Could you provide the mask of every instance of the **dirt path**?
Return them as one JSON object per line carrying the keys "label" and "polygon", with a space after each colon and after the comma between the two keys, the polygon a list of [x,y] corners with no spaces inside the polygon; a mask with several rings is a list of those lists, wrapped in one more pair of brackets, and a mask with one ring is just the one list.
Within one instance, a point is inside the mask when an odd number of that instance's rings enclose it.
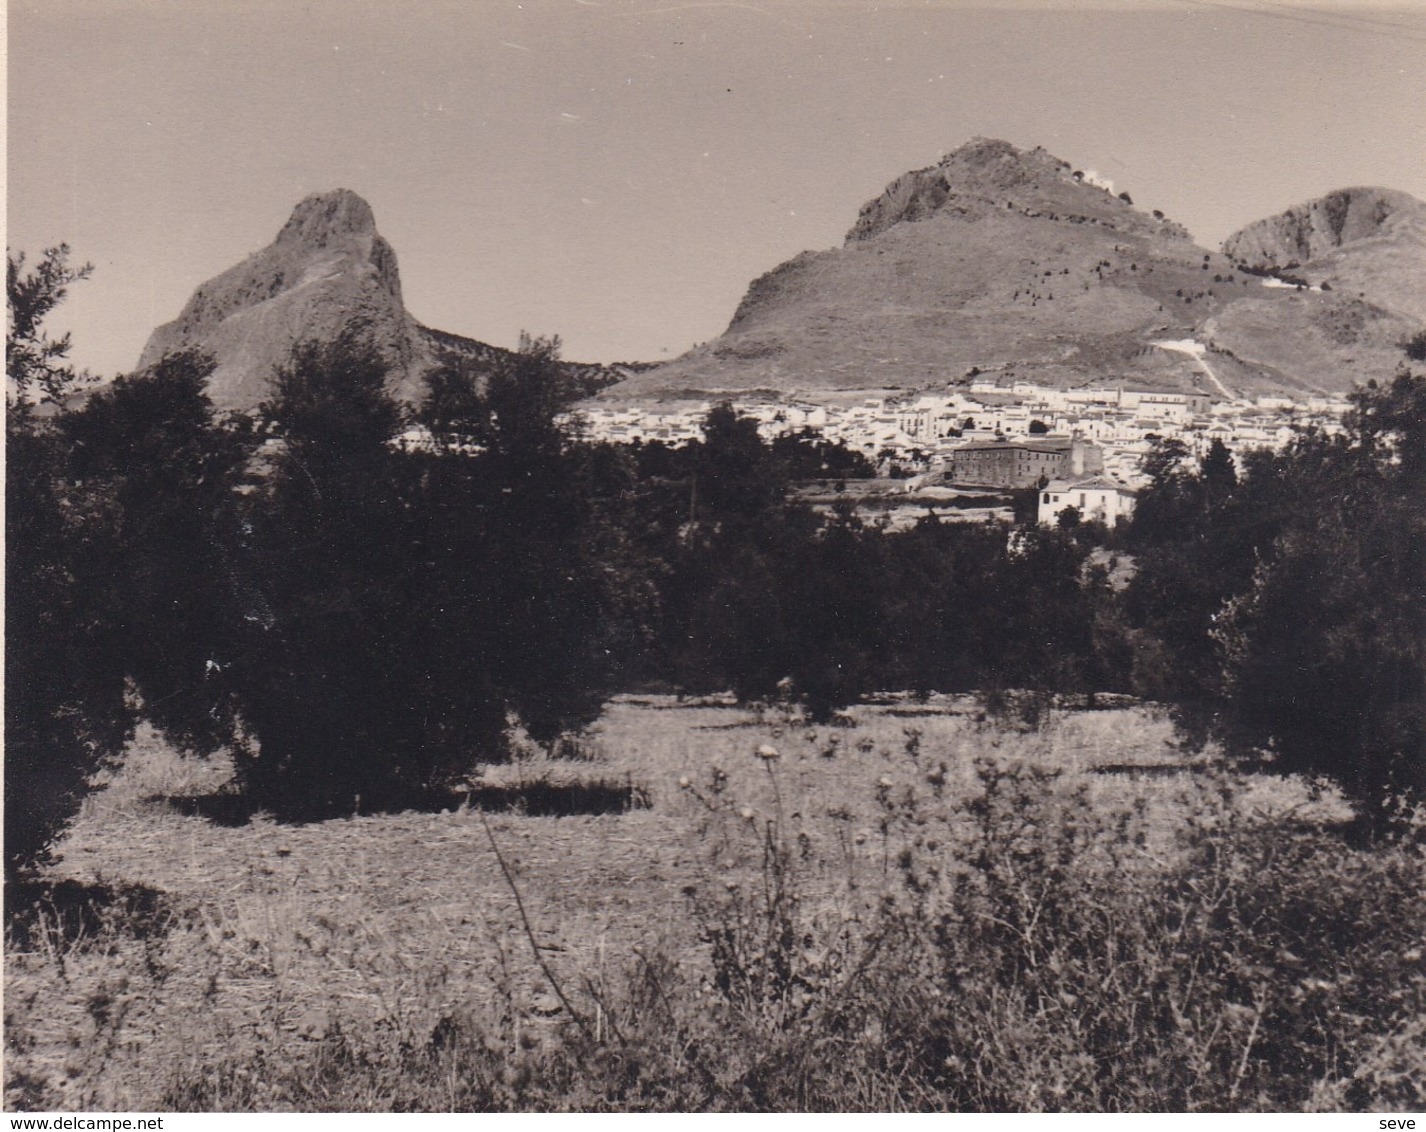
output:
{"label": "dirt path", "polygon": [[1150,343],[1156,347],[1190,356],[1209,380],[1215,385],[1225,398],[1233,401],[1237,396],[1220,380],[1205,360],[1206,347],[1192,338],[1183,340],[1161,340]]}

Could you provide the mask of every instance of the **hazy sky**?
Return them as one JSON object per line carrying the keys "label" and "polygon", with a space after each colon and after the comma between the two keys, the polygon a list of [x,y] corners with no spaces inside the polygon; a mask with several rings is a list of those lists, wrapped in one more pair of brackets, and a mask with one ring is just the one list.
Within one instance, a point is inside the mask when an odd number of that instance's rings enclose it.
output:
{"label": "hazy sky", "polygon": [[511,347],[521,330],[560,334],[575,361],[671,358],[724,329],[749,281],[799,251],[839,245],[861,206],[891,180],[979,135],[1044,148],[1181,222],[1210,247],[1239,226],[1336,188],[1374,183],[1426,196],[1426,3],[1308,5],[1292,0],[1157,0],[877,3],[854,0],[245,0],[9,0],[8,245],[31,252],[63,240],[97,269],[66,304],[78,361],[104,375],[132,368],[151,328],[176,316],[196,285],[269,243],[304,194],[345,186],[365,196],[398,255],[408,309],[427,325]]}

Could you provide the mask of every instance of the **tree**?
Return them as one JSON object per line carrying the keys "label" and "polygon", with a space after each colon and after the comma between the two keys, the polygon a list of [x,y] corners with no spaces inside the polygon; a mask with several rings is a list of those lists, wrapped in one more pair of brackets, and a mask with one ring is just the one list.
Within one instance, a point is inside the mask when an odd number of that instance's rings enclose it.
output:
{"label": "tree", "polygon": [[508,724],[518,721],[535,740],[547,742],[596,718],[631,640],[647,636],[639,605],[647,593],[615,513],[630,471],[628,462],[568,441],[556,420],[566,401],[555,340],[528,339],[490,372],[450,371],[434,374],[423,418],[433,442],[411,452],[391,442],[405,421],[386,391],[386,364],[356,332],[334,343],[301,347],[278,377],[274,397],[262,410],[279,446],[267,484],[253,495],[235,557],[261,611],[241,619],[241,645],[223,677],[232,687],[237,716],[254,743],[239,760],[240,780],[255,800],[295,817],[417,805],[437,797],[478,763],[508,758]]}
{"label": "tree", "polygon": [[105,501],[66,482],[66,449],[51,419],[34,413],[36,395],[62,405],[84,381],[65,360],[69,338],[49,338],[43,322],[64,298],[68,284],[89,274],[66,266],[67,247],[47,249],[36,272],[23,272],[24,255],[6,257],[9,310],[6,446],[5,758],[4,763],[5,862],[7,878],[40,862],[89,789],[92,773],[120,754],[134,721],[125,697],[121,639],[102,615],[104,594],[113,581],[105,572],[107,531]]}
{"label": "tree", "polygon": [[1013,522],[1017,525],[1036,524],[1038,520],[1041,494],[1050,481],[1042,475],[1036,484],[1020,488],[1009,489],[1008,493],[1011,503]]}
{"label": "tree", "polygon": [[1389,828],[1397,801],[1426,799],[1426,494],[1426,379],[1402,374],[1387,388],[1370,387],[1354,395],[1345,438],[1306,437],[1287,453],[1300,503],[1241,595],[1226,606],[1218,639],[1225,663],[1218,732],[1233,752],[1263,754],[1282,772],[1329,776],[1357,803],[1366,822],[1378,831]]}
{"label": "tree", "polygon": [[1221,439],[1215,438],[1201,464],[1200,474],[1205,504],[1210,508],[1221,506],[1230,498],[1238,485],[1238,477],[1231,452]]}
{"label": "tree", "polygon": [[560,371],[558,338],[522,338],[520,352],[490,375],[484,396],[489,418],[485,453],[453,474],[471,476],[483,504],[477,512],[483,572],[470,574],[463,584],[483,588],[491,615],[484,626],[470,626],[488,641],[487,665],[502,708],[517,717],[533,737],[545,743],[596,718],[609,691],[623,639],[642,634],[644,585],[615,515],[621,510],[616,484],[625,470],[570,442],[557,419],[568,401],[568,386]]}
{"label": "tree", "polygon": [[1305,432],[1280,453],[1248,452],[1238,463],[1216,445],[1196,472],[1178,458],[1159,459],[1131,532],[1139,552],[1139,570],[1127,594],[1135,641],[1136,691],[1173,703],[1178,723],[1192,742],[1217,737],[1230,752],[1289,773],[1331,777],[1354,802],[1369,826],[1386,829],[1395,799],[1426,797],[1426,496],[1426,380],[1404,374],[1386,388],[1370,386],[1356,394],[1341,437]]}
{"label": "tree", "polygon": [[1223,662],[1213,636],[1225,605],[1250,586],[1256,564],[1274,553],[1275,541],[1301,499],[1281,456],[1256,451],[1243,458],[1247,481],[1240,484],[1230,453],[1219,444],[1195,467],[1181,441],[1159,441],[1146,459],[1145,469],[1152,481],[1141,494],[1126,540],[1137,556],[1138,569],[1126,595],[1134,647],[1133,682],[1137,694],[1172,704],[1179,726],[1191,742],[1205,742],[1214,726],[1222,694]]}
{"label": "tree", "polygon": [[122,376],[89,397],[82,409],[63,414],[55,426],[64,443],[69,482],[106,502],[104,539],[109,583],[94,594],[104,600],[103,615],[123,639],[125,674],[142,700],[141,713],[181,749],[208,755],[234,739],[234,707],[225,699],[222,675],[235,652],[232,625],[238,594],[230,545],[239,523],[237,486],[254,444],[247,418],[218,421],[205,389],[214,361],[194,352],[165,357],[148,372]]}
{"label": "tree", "polygon": [[809,428],[797,433],[783,433],[773,439],[771,446],[772,455],[781,466],[783,476],[790,481],[804,480],[873,478],[876,473],[875,465],[863,454],[847,446],[842,439],[834,443],[827,440],[818,432]]}
{"label": "tree", "polygon": [[783,554],[807,531],[785,504],[784,466],[759,436],[757,423],[725,403],[715,406],[704,421],[704,441],[690,447],[692,467],[688,491],[688,505],[669,554],[672,561],[663,587],[666,607],[662,637],[671,668],[688,686],[708,689],[732,687],[742,699],[769,696],[788,671],[790,645],[784,615]]}
{"label": "tree", "polygon": [[885,571],[880,568],[881,533],[864,527],[850,501],[839,501],[817,537],[797,539],[778,571],[788,648],[783,666],[812,721],[827,721],[835,709],[845,706],[876,685],[878,648],[882,643],[885,618],[883,595]]}
{"label": "tree", "polygon": [[696,468],[698,501],[697,519],[714,523],[733,521],[755,521],[764,518],[782,502],[786,486],[780,471],[759,434],[756,421],[737,412],[729,402],[722,402],[710,410],[703,424],[704,440],[698,451]]}
{"label": "tree", "polygon": [[34,271],[24,271],[25,253],[7,253],[8,332],[7,337],[7,399],[19,404],[41,400],[58,403],[73,395],[92,379],[76,371],[67,360],[71,346],[71,334],[50,337],[43,323],[66,298],[70,284],[90,277],[92,264],[70,267],[67,243],[45,249]]}
{"label": "tree", "polygon": [[232,566],[248,599],[235,621],[236,647],[223,676],[251,742],[240,751],[237,767],[241,785],[260,803],[292,816],[313,816],[408,803],[427,785],[421,768],[426,739],[410,697],[423,673],[412,669],[422,627],[408,616],[413,584],[411,533],[401,489],[402,456],[390,443],[402,423],[401,411],[385,390],[386,364],[356,330],[331,343],[301,345],[276,377],[273,397],[260,408],[265,425],[280,442],[265,484],[248,497],[250,507],[232,542]]}

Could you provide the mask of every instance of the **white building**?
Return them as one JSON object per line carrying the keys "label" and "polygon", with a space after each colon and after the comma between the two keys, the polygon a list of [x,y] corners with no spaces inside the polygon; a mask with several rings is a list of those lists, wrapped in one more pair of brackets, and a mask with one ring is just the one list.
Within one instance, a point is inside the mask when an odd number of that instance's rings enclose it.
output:
{"label": "white building", "polygon": [[1111,527],[1132,514],[1136,497],[1127,487],[1104,476],[1096,476],[1088,479],[1076,480],[1053,480],[1041,490],[1037,517],[1040,524],[1054,524],[1060,513],[1071,507],[1075,508],[1085,521],[1100,521]]}

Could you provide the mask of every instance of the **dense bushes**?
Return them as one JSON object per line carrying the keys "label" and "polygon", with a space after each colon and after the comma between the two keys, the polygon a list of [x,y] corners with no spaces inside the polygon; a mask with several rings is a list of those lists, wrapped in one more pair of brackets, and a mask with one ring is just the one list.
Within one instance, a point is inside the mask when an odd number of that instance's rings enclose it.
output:
{"label": "dense bushes", "polygon": [[[927,525],[902,537],[864,526],[846,506],[825,521],[785,499],[789,479],[805,474],[864,475],[871,469],[853,452],[803,436],[766,446],[753,422],[723,404],[709,413],[703,441],[679,451],[577,444],[555,425],[567,394],[557,372],[557,342],[531,341],[493,372],[437,371],[419,418],[431,442],[412,446],[397,439],[414,423],[386,391],[386,364],[355,327],[339,342],[299,347],[255,419],[218,419],[203,391],[211,361],[182,354],[40,421],[24,410],[12,416],[11,534],[12,636],[13,809],[50,797],[67,814],[97,763],[118,751],[138,711],[189,752],[236,751],[239,785],[259,804],[294,817],[413,804],[487,759],[500,759],[511,722],[544,743],[593,719],[614,687],[656,680],[699,691],[732,687],[744,698],[797,697],[820,719],[869,690],[908,683],[924,689],[991,685],[1081,688],[1093,601],[1081,581],[1083,550],[1066,537]],[[36,318],[17,318],[10,351],[21,381],[59,391],[64,343],[45,340],[39,322],[75,275],[50,259],[33,279],[12,265],[12,305],[37,304]],[[38,822],[40,842],[52,835],[59,817]]]}
{"label": "dense bushes", "polygon": [[1359,393],[1345,439],[1333,442],[1306,437],[1286,455],[1300,500],[1277,542],[1275,556],[1261,565],[1228,619],[1222,637],[1227,662],[1222,734],[1231,747],[1264,749],[1285,772],[1330,775],[1379,822],[1389,818],[1397,801],[1426,799],[1426,454],[1426,379],[1401,376],[1388,388]]}
{"label": "dense bushes", "polygon": [[64,298],[68,286],[89,273],[69,266],[67,247],[49,248],[32,271],[24,270],[24,256],[6,257],[10,320],[7,340],[6,489],[5,711],[4,806],[6,875],[42,860],[50,843],[79,806],[94,770],[119,754],[134,722],[125,695],[125,647],[107,603],[114,547],[102,498],[69,475],[69,448],[53,421],[63,402],[81,390],[85,379],[68,364],[68,335],[56,339],[45,333],[44,320]]}
{"label": "dense bushes", "polygon": [[1405,800],[1426,796],[1426,460],[1426,379],[1402,374],[1389,387],[1360,390],[1342,435],[1304,434],[1280,453],[1250,453],[1237,477],[1219,453],[1195,471],[1177,453],[1161,450],[1131,535],[1142,567],[1129,594],[1130,611],[1151,649],[1164,649],[1160,661],[1141,667],[1139,691],[1177,704],[1186,729],[1198,738],[1216,737],[1237,755],[1264,760],[1283,772],[1330,776],[1340,784],[1379,828]]}
{"label": "dense bushes", "polygon": [[66,498],[87,500],[86,541],[104,548],[103,569],[83,587],[119,644],[118,662],[144,717],[168,733],[185,750],[208,755],[230,740],[232,708],[216,694],[232,648],[226,630],[233,601],[234,565],[230,545],[239,524],[238,499],[253,441],[251,423],[242,417],[217,420],[204,388],[214,363],[202,355],[185,353],[165,358],[149,375],[120,377],[90,396],[82,409],[61,414],[54,424],[65,449]]}
{"label": "dense bushes", "polygon": [[232,658],[218,675],[248,736],[237,761],[239,782],[258,800],[281,813],[318,815],[413,800],[429,748],[419,730],[420,672],[408,669],[413,637],[422,628],[410,604],[419,596],[410,588],[409,529],[400,454],[389,445],[401,422],[400,411],[384,390],[386,367],[351,339],[324,346],[303,347],[277,378],[274,397],[262,410],[273,439],[270,473],[243,507],[243,533],[232,560],[255,607],[229,619]]}
{"label": "dense bushes", "polygon": [[63,450],[50,429],[25,409],[12,406],[7,414],[5,688],[5,854],[7,874],[37,861],[83,800],[90,774],[119,754],[133,724],[125,697],[123,643],[103,606],[105,549],[72,499],[63,498]]}
{"label": "dense bushes", "polygon": [[639,547],[662,596],[651,648],[629,665],[630,672],[674,678],[679,686],[700,692],[733,687],[744,699],[797,698],[818,718],[870,691],[892,688],[959,690],[987,687],[1025,687],[1072,692],[1121,689],[1125,682],[1095,645],[1094,622],[1109,596],[1102,575],[1086,568],[1088,546],[1063,533],[1029,527],[1014,533],[1004,524],[960,524],[929,518],[899,534],[862,521],[848,501],[821,515],[784,497],[779,445],[762,445],[752,422],[721,406],[710,415],[705,439],[688,453],[650,463],[647,451],[638,452]]}
{"label": "dense bushes", "polygon": [[140,714],[186,751],[205,755],[227,746],[237,754],[237,783],[256,803],[290,817],[416,804],[470,771],[479,760],[501,759],[511,720],[542,742],[591,720],[607,696],[619,662],[638,647],[646,594],[613,514],[622,507],[621,462],[569,444],[552,422],[560,406],[555,344],[533,342],[500,373],[448,376],[431,413],[437,444],[411,450],[396,441],[409,422],[385,389],[386,365],[364,345],[359,328],[337,343],[299,348],[257,419],[217,419],[203,389],[212,362],[190,354],[169,358],[149,373],[120,378],[78,406],[54,406],[42,417],[20,400],[9,415],[7,707],[7,862],[30,863],[84,796],[91,773],[120,750]]}

